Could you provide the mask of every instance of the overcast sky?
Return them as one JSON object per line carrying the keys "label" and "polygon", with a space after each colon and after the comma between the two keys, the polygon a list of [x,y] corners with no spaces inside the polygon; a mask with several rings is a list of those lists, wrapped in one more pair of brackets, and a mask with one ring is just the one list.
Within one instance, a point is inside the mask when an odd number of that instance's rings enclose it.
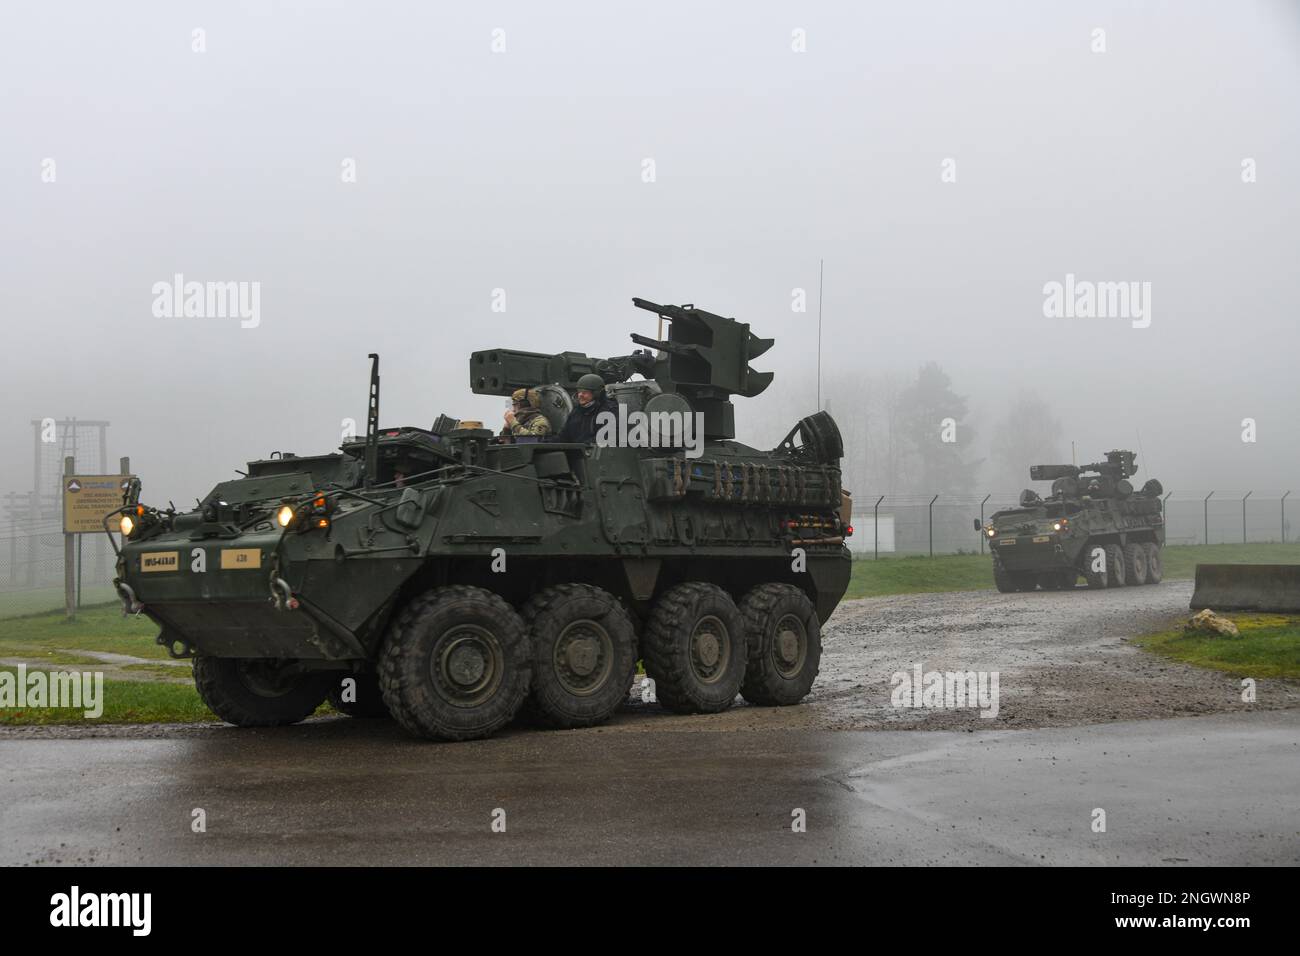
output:
{"label": "overcast sky", "polygon": [[[777,345],[755,365],[778,373],[765,396],[736,404],[740,438],[769,446],[815,404],[818,259],[825,259],[823,373],[872,377],[937,360],[968,399],[983,443],[1008,400],[1024,387],[1044,394],[1084,461],[1142,440],[1143,472],[1175,488],[1300,489],[1300,330],[1300,14],[1296,3],[657,3],[11,3],[0,31],[0,309],[3,319],[0,492],[30,489],[33,418],[110,419],[109,455],[130,455],[149,502],[188,501],[272,449],[319,453],[337,447],[342,418],[364,422],[368,351],[382,353],[384,424],[429,424],[441,412],[499,422],[503,400],[469,395],[467,354],[487,346],[619,355],[657,324],[629,298],[693,303],[746,321]],[[259,319],[156,316],[154,285],[180,273],[187,281],[260,283]],[[1121,317],[1046,318],[1044,284],[1077,281],[1150,283],[1149,326]],[[1257,442],[1242,442],[1242,419],[1256,419]],[[791,310],[797,288],[807,290],[807,312]]]}

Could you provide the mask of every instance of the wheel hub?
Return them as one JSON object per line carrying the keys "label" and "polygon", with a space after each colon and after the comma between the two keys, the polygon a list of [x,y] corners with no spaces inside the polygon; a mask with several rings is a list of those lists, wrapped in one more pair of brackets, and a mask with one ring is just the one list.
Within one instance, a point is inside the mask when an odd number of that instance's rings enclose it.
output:
{"label": "wheel hub", "polygon": [[730,655],[730,647],[729,636],[725,626],[717,617],[710,615],[700,619],[691,635],[690,644],[690,653],[692,669],[700,680],[706,683],[716,682],[725,672]]}
{"label": "wheel hub", "polygon": [[450,629],[443,635],[430,661],[431,674],[440,694],[453,705],[469,707],[476,706],[490,699],[500,685],[504,668],[503,653],[497,640],[491,632],[477,625],[462,625]]}
{"label": "wheel hub", "polygon": [[464,687],[474,686],[481,678],[486,669],[486,664],[481,647],[462,641],[451,650],[448,656],[448,674],[457,685]]}
{"label": "wheel hub", "polygon": [[807,655],[807,637],[803,622],[793,615],[785,615],[778,621],[772,647],[773,663],[778,673],[787,679],[796,677],[802,671]]}
{"label": "wheel hub", "polygon": [[577,696],[585,696],[599,690],[606,682],[613,668],[614,653],[613,642],[606,630],[595,621],[584,619],[570,623],[559,635],[554,646],[553,663],[559,682],[568,692]]}

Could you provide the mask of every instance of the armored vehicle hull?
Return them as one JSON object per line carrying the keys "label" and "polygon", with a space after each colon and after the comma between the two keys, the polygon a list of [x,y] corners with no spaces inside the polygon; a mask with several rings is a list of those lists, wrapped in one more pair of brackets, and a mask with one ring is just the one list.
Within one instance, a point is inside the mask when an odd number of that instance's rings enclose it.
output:
{"label": "armored vehicle hull", "polygon": [[[303,458],[287,455],[249,463],[247,477],[221,483],[188,514],[147,508],[129,491],[116,581],[126,607],[160,624],[159,644],[195,661],[196,684],[208,705],[228,722],[251,727],[291,723],[310,715],[327,696],[343,711],[359,716],[391,716],[417,736],[440,739],[485,737],[524,712],[545,725],[577,728],[607,720],[627,696],[640,659],[662,703],[679,712],[717,712],[741,696],[758,705],[794,704],[807,693],[818,671],[821,626],[848,588],[848,496],[841,490],[839,432],[826,412],[803,419],[777,450],[761,451],[733,440],[728,394],[753,394],[767,385],[760,373],[719,360],[736,342],[757,354],[746,325],[688,307],[655,306],[673,320],[674,333],[659,351],[607,360],[490,350],[470,360],[473,390],[501,395],[521,386],[552,386],[562,405],[578,371],[599,370],[621,414],[663,407],[700,414],[705,432],[693,447],[680,430],[653,444],[625,431],[592,444],[500,439],[483,427],[442,417],[433,428],[379,429],[377,357],[367,436],[330,455]],[[669,354],[686,354],[696,369],[672,369]]]}
{"label": "armored vehicle hull", "polygon": [[1165,539],[1160,483],[1151,479],[1139,492],[1126,480],[1136,471],[1134,454],[1127,451],[1112,451],[1105,462],[1086,466],[1052,465],[1031,467],[1031,480],[1053,480],[1053,495],[1042,499],[1033,491],[1022,492],[1020,508],[997,511],[985,525],[975,522],[976,529],[985,536],[991,550],[995,585],[1002,592],[1074,588],[1081,575],[1090,588],[1100,588],[1159,583],[1162,578],[1162,549]]}

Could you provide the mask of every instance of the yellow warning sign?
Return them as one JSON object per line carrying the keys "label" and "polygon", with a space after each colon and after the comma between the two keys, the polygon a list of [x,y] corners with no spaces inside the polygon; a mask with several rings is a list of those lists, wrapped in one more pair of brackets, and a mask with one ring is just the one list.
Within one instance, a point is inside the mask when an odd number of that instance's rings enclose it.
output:
{"label": "yellow warning sign", "polygon": [[76,475],[63,477],[63,529],[65,533],[88,533],[104,531],[103,519],[106,515],[122,506],[124,492],[133,475]]}

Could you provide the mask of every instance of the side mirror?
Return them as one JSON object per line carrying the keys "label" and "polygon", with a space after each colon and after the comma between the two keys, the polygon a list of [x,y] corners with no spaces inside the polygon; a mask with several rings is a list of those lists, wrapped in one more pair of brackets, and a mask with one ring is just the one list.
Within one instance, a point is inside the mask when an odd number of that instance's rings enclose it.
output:
{"label": "side mirror", "polygon": [[978,532],[981,530],[981,521],[978,519],[973,519],[973,526],[975,531]]}

